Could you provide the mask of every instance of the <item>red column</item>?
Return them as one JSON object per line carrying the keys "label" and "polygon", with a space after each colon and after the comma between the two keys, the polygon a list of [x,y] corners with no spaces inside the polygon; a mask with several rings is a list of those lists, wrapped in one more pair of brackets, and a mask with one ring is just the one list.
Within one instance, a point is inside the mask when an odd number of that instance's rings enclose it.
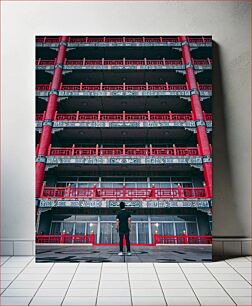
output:
{"label": "red column", "polygon": [[60,45],[59,43],[57,58],[52,81],[51,90],[49,94],[46,111],[45,118],[43,122],[42,132],[40,138],[38,156],[36,162],[36,198],[39,198],[44,177],[45,173],[45,167],[47,151],[51,141],[52,125],[57,105],[58,95],[58,91],[60,87],[60,83],[62,78],[62,72],[64,60],[65,60],[67,44],[67,36],[62,36],[60,40]]}
{"label": "red column", "polygon": [[182,45],[182,55],[186,68],[186,79],[188,86],[188,88],[191,92],[191,103],[192,111],[194,118],[196,122],[197,140],[201,150],[202,154],[203,161],[204,177],[206,183],[207,189],[208,187],[210,198],[212,195],[212,164],[210,147],[206,129],[206,125],[204,119],[200,98],[194,71],[192,61],[188,40],[186,36],[180,36],[179,39]]}

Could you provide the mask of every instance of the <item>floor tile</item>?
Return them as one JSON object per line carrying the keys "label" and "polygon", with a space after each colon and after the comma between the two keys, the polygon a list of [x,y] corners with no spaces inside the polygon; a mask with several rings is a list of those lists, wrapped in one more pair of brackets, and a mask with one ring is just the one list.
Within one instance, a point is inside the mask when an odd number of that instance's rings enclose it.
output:
{"label": "floor tile", "polygon": [[1,265],[1,270],[4,266],[4,268],[24,268],[28,265],[27,264],[26,262],[19,261],[15,262],[11,261],[13,262],[6,261],[8,262],[3,263],[2,267]]}
{"label": "floor tile", "polygon": [[250,297],[233,297],[233,299],[237,305],[251,306],[252,304],[252,298]]}
{"label": "floor tile", "polygon": [[187,288],[164,288],[163,291],[165,296],[185,296],[183,297],[188,296],[195,296],[194,292],[191,289]]}
{"label": "floor tile", "polygon": [[129,297],[110,297],[98,296],[97,303],[97,305],[119,305],[117,306],[122,305],[126,306],[128,305],[132,305],[131,302],[131,298]]}
{"label": "floor tile", "polygon": [[251,288],[226,288],[225,290],[227,291],[229,295],[233,297],[234,296],[251,296],[252,290],[251,292]]}
{"label": "floor tile", "polygon": [[43,280],[45,277],[45,275],[41,274],[33,274],[27,273],[29,274],[25,273],[21,273],[16,279],[17,280]]}
{"label": "floor tile", "polygon": [[28,267],[31,268],[49,268],[53,266],[55,264],[53,263],[39,263],[31,262],[27,265],[27,269]]}
{"label": "floor tile", "polygon": [[169,274],[158,274],[158,277],[160,281],[167,280],[172,280],[176,281],[181,280],[186,280],[186,278],[184,274],[182,273],[173,273]]}
{"label": "floor tile", "polygon": [[0,282],[1,288],[5,288],[9,287],[9,286],[12,282],[12,280],[2,280],[2,278]]}
{"label": "floor tile", "polygon": [[252,278],[251,274],[244,274],[243,272],[242,277],[246,280],[251,284],[252,284]]}
{"label": "floor tile", "polygon": [[[126,281],[100,281],[99,286],[100,290],[102,288],[109,288],[107,289],[114,288],[129,288],[129,282],[128,280]],[[98,287],[98,282],[97,285]]]}
{"label": "floor tile", "polygon": [[193,288],[221,288],[221,286],[217,281],[213,280],[206,281],[198,280],[190,280],[190,284],[192,287]]}
{"label": "floor tile", "polygon": [[232,273],[231,274],[236,272],[233,268],[229,267],[221,268],[223,267],[208,267],[208,269],[209,269],[211,273],[216,274],[228,274]]}
{"label": "floor tile", "polygon": [[172,267],[170,268],[166,268],[162,269],[160,268],[156,269],[157,274],[162,274],[175,273],[173,274],[178,273],[183,273],[183,271],[178,267]]}
{"label": "floor tile", "polygon": [[[86,289],[93,288],[98,288],[99,281],[97,280],[90,280],[92,281],[84,280],[85,281],[81,280],[73,280],[70,285],[70,288],[77,288],[75,289],[82,288],[88,288]],[[112,282],[117,284],[119,283],[120,285],[120,282]],[[110,284],[107,282],[106,282],[106,283]]]}
{"label": "floor tile", "polygon": [[55,281],[46,280],[42,283],[41,288],[43,289],[47,289],[48,287],[48,289],[52,288],[53,289],[68,288],[70,283],[70,280],[63,280],[57,281],[59,280]]}
{"label": "floor tile", "polygon": [[33,261],[31,260],[35,257],[31,256],[13,256],[8,260],[11,261],[21,261],[28,262]]}
{"label": "floor tile", "polygon": [[233,280],[242,281],[244,280],[242,276],[237,273],[228,274],[222,273],[224,274],[216,274],[214,275],[217,280]]}
{"label": "floor tile", "polygon": [[8,288],[3,292],[2,296],[7,296],[11,297],[18,296],[33,296],[35,293],[37,289],[38,288],[29,288],[23,289],[25,288],[19,289],[21,288],[17,289],[14,289]]}
{"label": "floor tile", "polygon": [[191,267],[185,268],[187,267],[183,267],[182,269],[185,274],[199,274],[204,273],[202,274],[210,273],[208,269],[204,267],[194,267],[196,268]]}
{"label": "floor tile", "polygon": [[189,305],[187,306],[196,305],[200,305],[198,300],[197,298],[192,296],[190,297],[176,297],[166,296],[165,298],[167,302],[168,305]]}
{"label": "floor tile", "polygon": [[212,296],[214,297],[227,296],[227,293],[223,290],[225,289],[219,288],[193,288],[194,292],[195,292],[196,296]]}
{"label": "floor tile", "polygon": [[51,267],[45,268],[38,268],[28,267],[24,269],[22,273],[26,273],[29,274],[27,273],[38,274],[47,274],[49,272],[50,268]]}
{"label": "floor tile", "polygon": [[152,297],[157,296],[161,296],[162,298],[163,294],[161,289],[139,288],[131,288],[131,295],[134,296],[140,296],[140,297],[144,296],[148,297],[150,296]]}
{"label": "floor tile", "polygon": [[249,267],[233,267],[235,270],[236,271],[241,274],[246,273],[247,274],[251,274],[252,272],[251,268]]}
{"label": "floor tile", "polygon": [[134,296],[132,297],[133,305],[145,306],[150,305],[152,306],[157,305],[159,306],[166,305],[166,303],[164,297],[156,296],[158,297],[142,297]]}
{"label": "floor tile", "polygon": [[61,305],[63,298],[63,296],[51,297],[53,296],[35,296],[32,300],[30,304],[31,305],[37,305],[41,306],[44,305],[46,306],[51,305],[55,306],[56,305]]}
{"label": "floor tile", "polygon": [[122,274],[102,274],[101,276],[101,280],[108,280],[113,281],[118,280],[116,281],[124,280],[128,280],[128,274],[124,273]]}
{"label": "floor tile", "polygon": [[18,305],[24,306],[29,305],[29,303],[32,298],[32,296],[20,297],[21,296],[17,297],[1,297],[1,306],[7,305],[11,306]]}
{"label": "floor tile", "polygon": [[220,267],[224,268],[226,267],[230,267],[230,266],[227,262],[223,261],[218,261],[220,262],[208,262],[204,263],[204,266],[208,268],[209,267],[218,267],[216,268]]}
{"label": "floor tile", "polygon": [[129,274],[130,281],[131,280],[141,280],[145,281],[149,280],[156,281],[158,280],[157,275],[153,273],[154,274],[142,274],[138,273],[140,274]]}
{"label": "floor tile", "polygon": [[210,273],[200,273],[198,274],[190,273],[186,275],[186,276],[189,281],[194,280],[200,280],[204,281],[203,280],[207,281],[210,280],[215,280],[214,276]]}
{"label": "floor tile", "polygon": [[55,273],[60,274],[64,274],[73,273],[71,274],[75,273],[76,269],[76,267],[65,268],[59,267],[61,268],[57,267],[58,268],[52,267],[50,271],[50,273],[57,274]]}
{"label": "floor tile", "polygon": [[190,283],[189,285],[188,281],[184,280],[179,280],[173,281],[175,280],[162,280],[160,281],[162,288],[190,288]]}
{"label": "floor tile", "polygon": [[[155,274],[156,273],[154,268],[139,269],[137,268],[130,268],[132,269],[128,269],[129,274],[153,274],[151,273]],[[126,271],[127,273],[127,270]]]}
{"label": "floor tile", "polygon": [[82,296],[78,297],[66,296],[62,304],[63,305],[72,305],[76,306],[89,305],[87,306],[95,305],[96,301],[96,297],[93,296],[91,297]]}
{"label": "floor tile", "polygon": [[130,292],[129,288],[116,288],[110,287],[112,288],[99,288],[98,296],[107,296],[119,297],[130,296]]}
{"label": "floor tile", "polygon": [[69,273],[67,274],[50,273],[46,276],[46,277],[45,281],[46,280],[50,280],[59,281],[64,279],[65,280],[71,280],[73,276],[72,272],[70,275]]}
{"label": "floor tile", "polygon": [[66,296],[97,296],[97,294],[98,288],[69,288],[67,292]]}
{"label": "floor tile", "polygon": [[[83,273],[85,274],[75,274],[73,279],[74,281],[81,280],[99,280],[100,278],[100,274],[89,274]],[[72,278],[72,275],[71,276]]]}
{"label": "floor tile", "polygon": [[11,273],[9,274],[1,274],[1,280],[14,280],[17,276],[17,274],[13,274]]}
{"label": "floor tile", "polygon": [[22,281],[14,280],[9,287],[11,289],[22,289],[37,288],[39,287],[42,281],[43,280],[39,281],[32,280],[28,281]]}
{"label": "floor tile", "polygon": [[6,267],[2,266],[4,267],[1,266],[1,274],[18,274],[24,269],[21,267]]}
{"label": "floor tile", "polygon": [[251,288],[251,286],[248,282],[244,280],[245,281],[233,281],[221,280],[219,281],[222,286],[222,287],[227,288]]}
{"label": "floor tile", "polygon": [[[130,287],[133,288],[145,288],[156,289],[160,288],[160,285],[158,281],[139,281],[131,280],[130,283]],[[101,287],[101,284],[100,285]]]}
{"label": "floor tile", "polygon": [[67,290],[66,288],[40,288],[36,294],[36,296],[42,296],[49,297],[56,296],[54,297],[60,296],[64,296]]}
{"label": "floor tile", "polygon": [[235,304],[230,297],[227,296],[223,297],[206,297],[200,296],[198,298],[202,306],[205,305],[213,306],[214,305],[220,306],[221,305],[235,305]]}

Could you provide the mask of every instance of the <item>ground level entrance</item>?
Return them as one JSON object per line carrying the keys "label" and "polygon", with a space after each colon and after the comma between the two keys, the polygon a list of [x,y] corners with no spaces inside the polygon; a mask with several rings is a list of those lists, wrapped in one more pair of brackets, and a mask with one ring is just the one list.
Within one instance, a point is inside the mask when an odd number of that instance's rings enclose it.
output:
{"label": "ground level entrance", "polygon": [[[211,220],[207,213],[202,212],[192,209],[188,210],[182,209],[172,210],[142,210],[132,210],[132,229],[130,235],[131,244],[135,244],[146,245],[154,243],[154,234],[174,236],[180,236],[185,232],[189,235],[193,235],[198,236],[211,234]],[[67,234],[72,235],[85,235],[94,234],[94,242],[97,244],[118,244],[119,240],[118,234],[115,227],[116,212],[104,210],[104,215],[99,211],[92,210],[86,211],[68,210],[66,209],[64,214],[52,210],[41,214],[39,223],[38,234],[56,235],[60,235],[63,231]]]}

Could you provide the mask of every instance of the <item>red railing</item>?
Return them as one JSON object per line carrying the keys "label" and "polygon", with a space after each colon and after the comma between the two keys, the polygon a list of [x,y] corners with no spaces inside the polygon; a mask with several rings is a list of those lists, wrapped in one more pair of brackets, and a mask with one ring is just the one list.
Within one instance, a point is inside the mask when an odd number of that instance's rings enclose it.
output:
{"label": "red railing", "polygon": [[212,236],[210,235],[201,236],[195,235],[187,235],[186,233],[182,235],[164,235],[154,234],[154,242],[155,246],[157,244],[212,244]]}
{"label": "red railing", "polygon": [[[159,60],[150,59],[152,60],[147,59],[141,60],[128,60],[124,59],[116,60],[108,60],[102,59],[90,60],[83,58],[84,59],[76,60],[70,60],[66,59],[64,62],[64,65],[78,66],[82,66],[109,65],[119,65],[123,66],[140,65],[150,66],[151,65],[183,65],[183,60],[169,60],[165,59]],[[212,64],[212,60],[208,58],[209,59],[193,59],[193,64],[198,65],[208,65]],[[56,63],[56,59],[54,60],[42,60],[40,57],[37,61],[36,59],[36,65],[55,65]]]}
{"label": "red railing", "polygon": [[[82,42],[86,43],[101,42],[137,42],[141,43],[144,42],[175,42],[175,43],[179,42],[178,37],[75,37],[73,36],[68,38],[68,42],[74,43],[75,42],[77,43]],[[37,39],[36,37],[36,42],[41,43],[54,43],[59,42],[60,37],[38,37]],[[210,42],[213,40],[209,37],[205,37],[201,36],[202,37],[189,37],[189,42],[194,43],[205,43]]]}
{"label": "red railing", "polygon": [[196,156],[200,154],[198,147],[176,147],[175,145],[172,147],[154,147],[150,146],[149,148],[133,147],[119,147],[99,148],[98,145],[95,147],[77,147],[73,146],[69,148],[57,147],[53,147],[49,146],[48,155],[49,156],[98,156],[147,156]]}
{"label": "red railing", "polygon": [[72,235],[63,233],[59,235],[36,235],[36,243],[87,243],[94,244],[94,234],[92,233],[88,235]]}
{"label": "red railing", "polygon": [[179,184],[177,188],[156,188],[153,184],[151,188],[128,188],[124,184],[122,188],[99,188],[95,185],[92,187],[71,187],[69,184],[68,187],[46,187],[44,184],[41,191],[41,198],[54,198],[69,199],[88,198],[92,199],[96,198],[109,199],[175,199],[196,199],[209,198],[208,192],[206,186],[202,187],[181,187]]}
{"label": "red railing", "polygon": [[[96,85],[83,85],[83,83],[72,85],[65,85],[61,83],[59,90],[82,91],[97,91],[95,90],[101,91],[118,90],[122,91],[133,90],[139,91],[146,90],[162,90],[167,91],[184,90],[188,90],[188,86],[186,82],[186,84],[167,84],[169,83],[161,84],[151,84],[145,83],[147,84],[128,85],[124,84],[110,85],[105,85],[101,83]],[[51,90],[51,84],[37,84],[36,86],[36,90],[39,91]],[[212,85],[210,84],[197,84],[199,90],[207,90],[211,91],[212,89]]]}
{"label": "red railing", "polygon": [[[127,112],[119,113],[101,113],[100,111],[96,113],[78,113],[80,112],[72,113],[58,113],[56,112],[55,116],[54,121],[189,121],[193,120],[192,113],[174,113],[170,112],[166,113],[153,113],[149,112],[145,113],[125,113]],[[44,113],[40,113],[36,114],[36,121],[44,121],[46,113],[44,110]],[[212,120],[212,113],[203,113],[204,119],[210,121]]]}

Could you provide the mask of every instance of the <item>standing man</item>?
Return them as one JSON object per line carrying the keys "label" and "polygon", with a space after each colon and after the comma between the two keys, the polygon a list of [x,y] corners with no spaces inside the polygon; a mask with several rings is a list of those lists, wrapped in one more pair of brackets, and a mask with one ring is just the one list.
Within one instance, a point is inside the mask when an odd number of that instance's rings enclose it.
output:
{"label": "standing man", "polygon": [[125,204],[124,202],[120,202],[120,210],[117,215],[116,218],[116,230],[119,231],[120,245],[120,252],[117,254],[120,256],[124,255],[123,254],[123,241],[124,235],[125,235],[127,250],[127,255],[129,256],[131,255],[130,248],[130,244],[129,235],[131,228],[131,217],[130,212],[125,209]]}

